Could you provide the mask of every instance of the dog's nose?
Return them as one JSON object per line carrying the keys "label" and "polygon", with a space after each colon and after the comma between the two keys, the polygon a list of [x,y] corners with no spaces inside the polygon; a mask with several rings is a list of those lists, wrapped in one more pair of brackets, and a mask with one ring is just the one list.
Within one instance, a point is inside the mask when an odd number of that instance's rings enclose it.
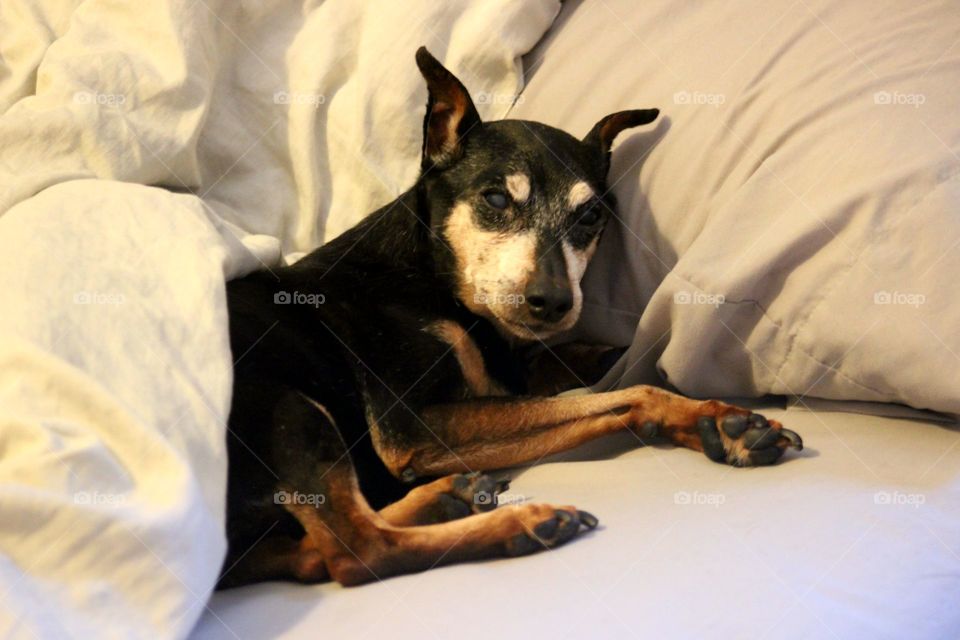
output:
{"label": "dog's nose", "polygon": [[537,248],[537,268],[525,287],[524,298],[528,313],[533,319],[547,323],[559,322],[573,308],[573,293],[567,274],[566,259],[557,241],[546,237]]}
{"label": "dog's nose", "polygon": [[534,282],[525,290],[525,301],[530,315],[536,319],[548,323],[553,323],[562,319],[573,308],[573,296],[568,284],[562,285],[552,285],[546,282]]}

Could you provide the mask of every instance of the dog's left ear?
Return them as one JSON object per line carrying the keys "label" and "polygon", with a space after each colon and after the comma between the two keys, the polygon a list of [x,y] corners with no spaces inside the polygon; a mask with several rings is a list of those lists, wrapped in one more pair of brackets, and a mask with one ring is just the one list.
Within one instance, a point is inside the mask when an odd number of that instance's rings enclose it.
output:
{"label": "dog's left ear", "polygon": [[618,134],[624,130],[653,122],[659,115],[659,109],[643,109],[639,110],[630,110],[618,112],[608,115],[601,119],[581,141],[585,144],[594,148],[601,153],[603,158],[609,163],[610,151],[613,143]]}
{"label": "dog's left ear", "polygon": [[427,84],[428,90],[428,102],[423,126],[422,169],[425,170],[433,166],[445,166],[460,155],[464,138],[469,131],[481,124],[480,117],[469,94],[463,84],[435,58],[429,52],[425,47],[420,47],[416,53],[416,62]]}

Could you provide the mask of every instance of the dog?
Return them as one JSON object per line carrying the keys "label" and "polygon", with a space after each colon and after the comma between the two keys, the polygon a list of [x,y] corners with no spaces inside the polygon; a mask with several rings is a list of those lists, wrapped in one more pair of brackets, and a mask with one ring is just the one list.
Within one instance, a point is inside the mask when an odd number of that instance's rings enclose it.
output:
{"label": "dog", "polygon": [[527,554],[564,543],[598,524],[595,516],[572,507],[525,503],[497,508],[496,497],[507,485],[480,473],[530,462],[608,434],[629,429],[641,443],[666,442],[700,451],[713,461],[742,466],[774,464],[788,447],[803,448],[800,437],[777,422],[722,401],[689,399],[649,385],[605,393],[552,397],[558,391],[595,382],[621,350],[581,344],[541,347],[547,340],[575,326],[583,303],[580,281],[616,204],[606,185],[612,143],[621,131],[655,121],[657,109],[621,111],[602,118],[582,140],[541,123],[513,120],[482,122],[465,86],[422,46],[414,57],[428,88],[420,176],[412,188],[342,235],[288,267],[254,273],[227,284],[231,349],[237,362],[228,433],[227,555],[218,586],[223,588],[267,580],[324,581],[353,585],[448,563]]}

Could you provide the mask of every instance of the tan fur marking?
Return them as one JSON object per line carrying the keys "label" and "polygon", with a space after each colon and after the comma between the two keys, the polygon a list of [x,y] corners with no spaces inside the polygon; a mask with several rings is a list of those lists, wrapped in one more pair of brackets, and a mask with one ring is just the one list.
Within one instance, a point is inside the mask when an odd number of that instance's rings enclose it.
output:
{"label": "tan fur marking", "polygon": [[411,452],[398,449],[384,442],[378,421],[372,409],[372,404],[369,398],[364,396],[365,416],[374,449],[390,472],[397,477],[408,467],[412,456]]}
{"label": "tan fur marking", "polygon": [[472,311],[481,316],[497,321],[499,325],[519,337],[532,338],[523,329],[509,320],[517,314],[523,303],[522,294],[530,277],[536,266],[536,237],[533,232],[517,233],[498,233],[481,229],[474,223],[472,207],[467,203],[459,202],[452,210],[445,223],[444,234],[455,256],[458,274],[458,297]]}
{"label": "tan fur marking", "polygon": [[508,394],[498,383],[489,377],[482,354],[476,344],[463,327],[454,321],[442,320],[432,324],[426,329],[432,334],[449,345],[460,366],[463,376],[471,395],[475,397],[496,396],[504,396]]}
{"label": "tan fur marking", "polygon": [[512,198],[516,203],[525,203],[529,197],[531,188],[530,181],[527,175],[520,173],[516,173],[506,177],[506,187]]}
{"label": "tan fur marking", "polygon": [[439,160],[444,160],[453,155],[456,151],[459,145],[458,127],[466,111],[467,105],[464,97],[458,94],[452,97],[452,102],[445,101],[439,99],[434,103],[428,126],[429,133],[427,139],[429,155]]}
{"label": "tan fur marking", "polygon": [[385,507],[378,512],[381,517],[393,526],[412,526],[430,524],[431,508],[436,502],[440,495],[449,493],[452,488],[452,481],[454,476],[446,476],[428,484],[413,488],[400,500]]}
{"label": "tan fur marking", "polygon": [[326,419],[333,425],[336,425],[336,423],[332,416],[326,408],[321,404],[315,401],[311,398],[303,393],[299,393],[300,396],[310,404],[312,405],[323,414]]}
{"label": "tan fur marking", "polygon": [[567,200],[567,205],[571,210],[575,209],[590,200],[594,195],[593,189],[585,182],[581,181],[575,183],[568,193]]}
{"label": "tan fur marking", "polygon": [[[429,444],[417,450],[412,463],[418,475],[439,475],[471,469],[492,469],[512,466],[573,447],[600,436],[628,429],[636,431],[642,428],[645,422],[652,421],[659,425],[659,436],[680,445],[702,452],[703,447],[697,431],[697,419],[702,416],[715,416],[718,422],[728,414],[750,414],[748,410],[716,401],[692,400],[654,387],[636,386],[618,391],[580,396],[533,399],[518,399],[508,402],[491,399],[450,405],[436,405],[423,410],[424,419],[444,440],[444,448]],[[720,437],[734,457],[743,458],[742,443],[732,441],[720,430]],[[790,445],[785,437],[776,444],[783,449]],[[770,420],[771,427],[780,430],[780,423]]]}

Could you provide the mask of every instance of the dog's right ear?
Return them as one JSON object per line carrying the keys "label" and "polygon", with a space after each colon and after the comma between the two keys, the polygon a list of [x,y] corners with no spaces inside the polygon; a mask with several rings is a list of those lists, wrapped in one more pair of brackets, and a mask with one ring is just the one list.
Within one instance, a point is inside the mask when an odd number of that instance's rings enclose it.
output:
{"label": "dog's right ear", "polygon": [[641,109],[617,112],[606,116],[600,120],[582,140],[587,146],[600,153],[605,163],[609,167],[610,151],[615,138],[624,130],[653,122],[659,114],[659,109]]}
{"label": "dog's right ear", "polygon": [[428,99],[423,128],[423,138],[421,166],[424,171],[435,166],[444,167],[461,155],[463,139],[470,130],[481,125],[480,117],[464,85],[422,46],[416,51],[416,62],[427,84],[428,90]]}

